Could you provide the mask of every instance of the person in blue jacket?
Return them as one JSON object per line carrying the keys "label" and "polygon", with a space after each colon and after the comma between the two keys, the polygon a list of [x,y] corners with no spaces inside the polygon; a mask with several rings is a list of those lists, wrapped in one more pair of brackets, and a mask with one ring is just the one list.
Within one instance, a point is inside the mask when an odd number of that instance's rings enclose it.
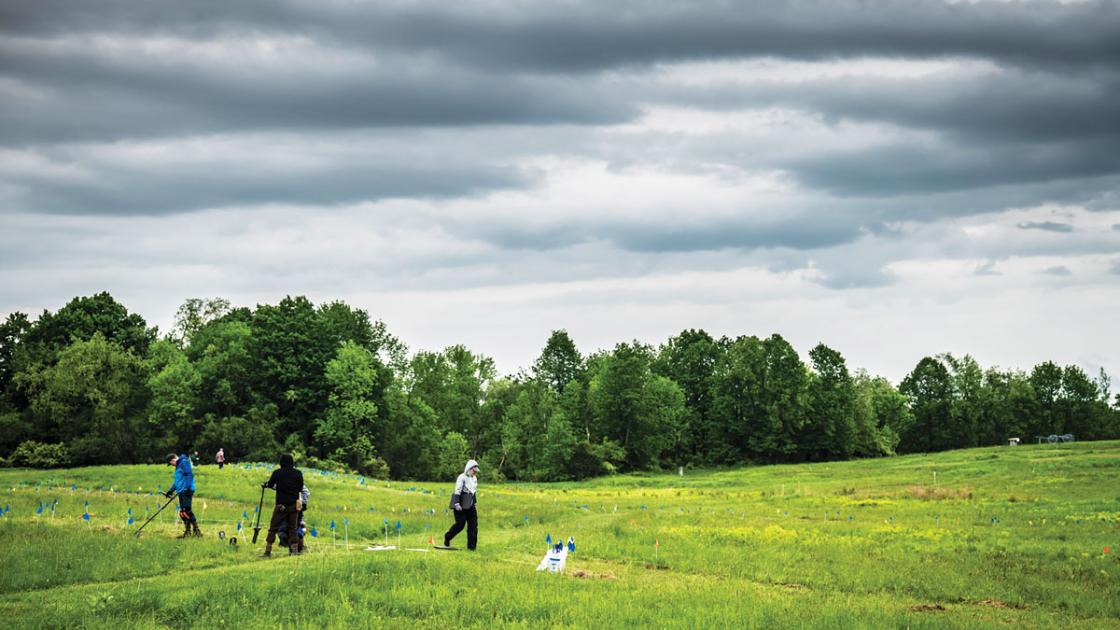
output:
{"label": "person in blue jacket", "polygon": [[198,537],[202,535],[192,510],[192,500],[196,488],[191,461],[187,454],[176,455],[172,453],[168,455],[168,465],[175,467],[173,485],[163,494],[170,499],[174,494],[178,493],[180,511],[179,515],[184,524],[185,530],[178,538],[185,538],[191,535]]}

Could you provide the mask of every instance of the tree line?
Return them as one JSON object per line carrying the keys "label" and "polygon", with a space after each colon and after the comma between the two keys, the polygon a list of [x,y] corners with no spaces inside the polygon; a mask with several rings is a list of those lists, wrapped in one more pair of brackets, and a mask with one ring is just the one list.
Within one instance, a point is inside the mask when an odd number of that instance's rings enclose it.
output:
{"label": "tree line", "polygon": [[179,308],[173,330],[163,335],[106,293],[75,298],[56,312],[45,311],[35,320],[14,312],[0,326],[0,458],[6,464],[45,467],[156,461],[169,451],[199,451],[209,457],[221,446],[230,459],[274,460],[280,452],[292,452],[301,464],[401,479],[453,477],[467,458],[480,460],[484,476],[524,480],[568,480],[616,472],[676,467],[833,460],[1000,444],[1008,439],[1071,433],[1079,439],[1120,438],[1120,396],[1112,400],[1104,371],[1092,378],[1077,366],[1043,362],[1028,372],[981,367],[972,357],[946,354],[922,358],[897,387],[885,378],[850,369],[841,353],[821,343],[809,351],[807,364],[781,335],[714,338],[703,330],[685,330],[657,347],[633,341],[583,357],[566,331],[553,331],[530,369],[499,376],[492,360],[461,345],[413,353],[368,313],[339,301],[316,305],[304,297],[286,297],[277,304],[235,308],[225,299],[189,299]]}

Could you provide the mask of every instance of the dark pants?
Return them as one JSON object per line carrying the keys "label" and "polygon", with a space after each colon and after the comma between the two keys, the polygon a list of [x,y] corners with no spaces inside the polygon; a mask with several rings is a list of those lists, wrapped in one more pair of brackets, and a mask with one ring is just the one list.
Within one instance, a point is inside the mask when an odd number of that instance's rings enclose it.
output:
{"label": "dark pants", "polygon": [[222,469],[225,463],[224,461],[219,461],[218,464],[219,469]]}
{"label": "dark pants", "polygon": [[449,545],[452,539],[456,536],[466,527],[468,540],[468,549],[475,550],[477,545],[478,524],[476,507],[473,506],[470,508],[454,511],[455,518],[455,522],[444,536],[444,541]]}
{"label": "dark pants", "polygon": [[193,491],[189,490],[186,490],[178,494],[179,504],[179,516],[184,522],[191,524],[196,523],[196,518],[193,513],[192,508]]}
{"label": "dark pants", "polygon": [[[281,523],[286,521],[287,525],[287,531],[290,533],[298,531],[299,514],[296,510],[294,504],[286,506],[277,504],[274,508],[271,518],[268,533],[266,539],[266,545],[271,546],[275,540]],[[293,537],[289,534],[290,550],[294,552],[298,551],[298,536]]]}

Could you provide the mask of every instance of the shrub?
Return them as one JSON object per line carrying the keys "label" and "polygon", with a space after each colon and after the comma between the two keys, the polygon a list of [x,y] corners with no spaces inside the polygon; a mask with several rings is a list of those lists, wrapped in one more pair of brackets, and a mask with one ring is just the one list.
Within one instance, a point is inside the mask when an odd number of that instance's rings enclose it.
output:
{"label": "shrub", "polygon": [[70,461],[70,454],[65,444],[55,444],[43,443],[29,440],[21,443],[10,456],[10,463],[15,466],[22,466],[34,468],[55,468],[67,466]]}

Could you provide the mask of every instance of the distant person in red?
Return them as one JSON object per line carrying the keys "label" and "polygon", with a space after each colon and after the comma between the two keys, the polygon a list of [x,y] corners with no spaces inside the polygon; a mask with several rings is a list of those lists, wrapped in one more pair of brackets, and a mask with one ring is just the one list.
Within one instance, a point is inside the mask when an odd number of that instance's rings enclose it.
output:
{"label": "distant person in red", "polygon": [[224,466],[225,462],[224,448],[219,448],[215,456],[216,462],[220,470]]}
{"label": "distant person in red", "polygon": [[[280,468],[274,470],[270,478],[262,487],[275,489],[276,500],[266,540],[266,547],[262,557],[271,558],[271,550],[281,523],[287,522],[287,532],[297,532],[299,525],[299,509],[303,507],[296,502],[302,504],[301,495],[304,485],[302,472],[295,468],[292,456],[285,453],[280,456]],[[290,555],[297,555],[299,551],[298,536],[289,536],[289,545]]]}

